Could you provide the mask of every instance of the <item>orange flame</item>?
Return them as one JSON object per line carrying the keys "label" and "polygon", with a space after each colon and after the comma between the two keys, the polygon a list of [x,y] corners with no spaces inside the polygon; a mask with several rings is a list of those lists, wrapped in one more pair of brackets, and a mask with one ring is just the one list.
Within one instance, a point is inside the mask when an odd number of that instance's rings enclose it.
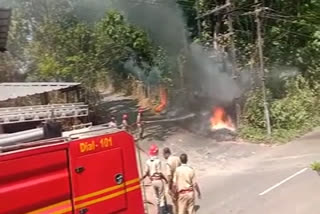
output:
{"label": "orange flame", "polygon": [[166,108],[167,104],[167,91],[163,88],[161,86],[160,91],[160,103],[155,109],[155,111],[159,113],[160,112],[161,112]]}
{"label": "orange flame", "polygon": [[235,131],[235,128],[230,117],[227,115],[224,109],[220,107],[217,107],[213,109],[212,117],[210,118],[211,126],[211,130],[228,129],[232,131]]}

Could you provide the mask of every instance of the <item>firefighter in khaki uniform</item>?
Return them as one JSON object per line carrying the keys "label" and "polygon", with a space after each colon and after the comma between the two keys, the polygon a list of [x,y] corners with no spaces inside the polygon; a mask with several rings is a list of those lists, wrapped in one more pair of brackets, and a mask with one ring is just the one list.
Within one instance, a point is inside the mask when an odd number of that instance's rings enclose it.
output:
{"label": "firefighter in khaki uniform", "polygon": [[196,181],[195,177],[195,173],[194,169],[187,165],[188,158],[186,154],[181,154],[180,156],[181,166],[179,166],[176,170],[176,172],[173,180],[175,189],[178,195],[178,214],[195,214],[195,191],[197,192],[199,200],[201,197],[200,189]]}
{"label": "firefighter in khaki uniform", "polygon": [[161,209],[162,210],[166,209],[165,191],[165,187],[164,180],[167,184],[168,183],[162,172],[161,166],[161,162],[158,156],[159,148],[155,145],[151,145],[149,152],[150,158],[147,160],[144,172],[144,175],[141,180],[145,179],[148,176],[150,179],[154,190],[155,196],[157,200],[158,210],[159,214]]}
{"label": "firefighter in khaki uniform", "polygon": [[177,213],[177,197],[174,191],[173,190],[173,178],[177,167],[178,167],[181,165],[180,158],[171,154],[171,150],[167,147],[163,149],[163,156],[166,160],[167,161],[166,166],[166,174],[168,182],[168,188],[169,192],[168,192],[172,199],[173,207],[174,205],[173,209],[174,213]]}
{"label": "firefighter in khaki uniform", "polygon": [[136,122],[138,131],[138,139],[143,139],[144,128],[144,124],[142,118],[143,109],[141,108],[139,108],[138,111],[137,118]]}

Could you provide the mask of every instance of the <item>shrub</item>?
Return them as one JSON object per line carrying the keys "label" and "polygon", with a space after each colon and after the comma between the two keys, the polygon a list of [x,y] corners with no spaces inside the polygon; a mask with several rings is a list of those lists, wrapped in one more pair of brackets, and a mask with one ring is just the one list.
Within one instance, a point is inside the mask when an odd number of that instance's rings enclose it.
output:
{"label": "shrub", "polygon": [[316,171],[320,171],[320,162],[316,161],[314,161],[310,166],[312,170]]}
{"label": "shrub", "polygon": [[309,87],[305,79],[299,76],[294,79],[290,80],[286,83],[286,96],[282,99],[274,100],[271,105],[270,110],[272,125],[273,129],[282,129],[286,130],[299,129],[304,128],[301,126],[308,126],[313,125],[313,121],[312,117],[314,116],[316,99],[314,93]]}
{"label": "shrub", "polygon": [[319,121],[319,114],[318,110],[319,104],[319,96],[315,91],[310,88],[308,82],[300,75],[285,81],[283,96],[276,96],[283,98],[276,99],[271,97],[271,91],[267,92],[272,130],[272,135],[270,138],[266,138],[266,127],[264,114],[263,99],[261,90],[252,91],[249,95],[243,113],[242,127],[240,130],[240,136],[253,141],[271,141],[284,142],[305,133],[315,126],[320,124]]}

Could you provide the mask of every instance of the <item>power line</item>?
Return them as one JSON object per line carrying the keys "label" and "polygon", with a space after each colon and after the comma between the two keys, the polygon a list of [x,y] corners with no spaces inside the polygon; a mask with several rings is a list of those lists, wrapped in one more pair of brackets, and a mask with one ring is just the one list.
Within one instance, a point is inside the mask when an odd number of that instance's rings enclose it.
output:
{"label": "power line", "polygon": [[272,19],[274,20],[286,22],[294,24],[307,26],[311,27],[315,27],[313,26],[315,25],[306,23],[298,22],[300,20],[290,20],[281,18],[275,17],[271,15],[265,15],[264,18]]}
{"label": "power line", "polygon": [[[308,35],[295,32],[287,30],[282,29],[280,30],[294,35],[295,35],[308,38],[314,39],[314,37]],[[270,27],[274,27],[276,26],[268,25],[264,25]]]}
{"label": "power line", "polygon": [[[141,4],[145,4],[155,6],[166,6],[171,7],[174,5],[163,2],[152,2],[144,0],[128,0],[128,3],[137,4],[135,5]],[[190,8],[190,9],[194,9],[194,6],[184,4],[184,5],[179,4],[181,3],[176,3],[181,7]]]}

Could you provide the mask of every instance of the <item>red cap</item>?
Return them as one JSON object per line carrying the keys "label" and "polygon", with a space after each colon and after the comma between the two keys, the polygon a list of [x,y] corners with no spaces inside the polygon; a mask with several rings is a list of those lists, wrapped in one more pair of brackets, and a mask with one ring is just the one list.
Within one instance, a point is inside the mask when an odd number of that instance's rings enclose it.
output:
{"label": "red cap", "polygon": [[149,155],[152,156],[154,156],[158,155],[158,150],[159,152],[158,146],[154,144],[153,143],[150,147],[149,151]]}
{"label": "red cap", "polygon": [[125,113],[122,118],[125,119],[129,118],[128,117],[127,113],[126,115]]}
{"label": "red cap", "polygon": [[138,113],[142,113],[143,112],[143,108],[140,107],[138,110]]}

